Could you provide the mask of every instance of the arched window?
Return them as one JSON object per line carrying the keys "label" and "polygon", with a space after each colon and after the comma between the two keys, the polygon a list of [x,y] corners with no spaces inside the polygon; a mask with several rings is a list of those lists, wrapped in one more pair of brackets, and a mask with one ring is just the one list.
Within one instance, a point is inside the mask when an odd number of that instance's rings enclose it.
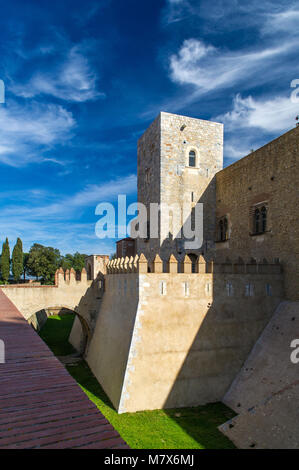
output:
{"label": "arched window", "polygon": [[192,149],[189,153],[189,166],[192,167],[196,167],[196,152],[193,150]]}
{"label": "arched window", "polygon": [[255,234],[264,233],[265,233],[267,228],[267,207],[265,206],[261,206],[263,207],[256,208],[254,212],[253,229]]}
{"label": "arched window", "polygon": [[220,220],[219,225],[219,240],[222,241],[223,241],[224,233],[224,225],[223,220]]}
{"label": "arched window", "polygon": [[228,240],[228,221],[227,217],[221,218],[218,224],[218,241],[224,241]]}
{"label": "arched window", "polygon": [[224,240],[227,240],[228,238],[228,222],[227,218],[224,218],[223,224],[224,232]]}
{"label": "arched window", "polygon": [[264,205],[261,209],[261,230],[263,233],[266,232],[267,224],[267,209]]}

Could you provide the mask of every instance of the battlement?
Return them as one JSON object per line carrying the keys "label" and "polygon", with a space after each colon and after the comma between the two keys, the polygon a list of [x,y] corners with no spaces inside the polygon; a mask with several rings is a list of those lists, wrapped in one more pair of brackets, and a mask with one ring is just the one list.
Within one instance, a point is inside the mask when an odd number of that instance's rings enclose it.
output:
{"label": "battlement", "polygon": [[56,271],[55,276],[55,286],[57,287],[61,287],[67,285],[74,285],[81,284],[86,285],[91,284],[91,281],[88,281],[87,276],[87,272],[85,268],[82,269],[81,273],[77,272],[72,268],[65,271],[61,268]]}
{"label": "battlement", "polygon": [[218,274],[222,273],[231,274],[281,274],[282,270],[280,263],[275,262],[271,262],[265,259],[261,260],[251,259],[245,262],[241,257],[234,261],[227,259],[225,263],[218,263],[214,261],[207,262],[201,255],[194,265],[187,254],[181,264],[172,253],[165,264],[157,253],[152,263],[142,254],[134,257],[118,258],[108,262],[107,267],[107,274],[117,274],[140,273],[140,274],[151,273],[194,274]]}

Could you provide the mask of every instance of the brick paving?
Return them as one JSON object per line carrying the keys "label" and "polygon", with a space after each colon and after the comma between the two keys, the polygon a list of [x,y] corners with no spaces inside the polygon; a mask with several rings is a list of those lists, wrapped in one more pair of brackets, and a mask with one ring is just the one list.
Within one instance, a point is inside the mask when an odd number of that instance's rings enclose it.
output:
{"label": "brick paving", "polygon": [[113,427],[81,389],[59,361],[23,317],[19,311],[0,289],[0,339],[5,342],[5,364],[0,364],[0,449],[57,449],[75,448],[94,449],[128,449],[127,445]]}

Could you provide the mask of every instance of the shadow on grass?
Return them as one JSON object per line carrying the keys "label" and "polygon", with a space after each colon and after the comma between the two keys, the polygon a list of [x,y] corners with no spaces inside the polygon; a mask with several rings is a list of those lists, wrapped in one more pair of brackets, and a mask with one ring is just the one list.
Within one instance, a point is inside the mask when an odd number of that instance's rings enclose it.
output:
{"label": "shadow on grass", "polygon": [[41,337],[51,350],[55,356],[63,356],[71,354],[76,352],[72,345],[68,342],[68,338],[75,318],[75,314],[66,314],[61,316],[53,316],[49,317],[39,333]]}
{"label": "shadow on grass", "polygon": [[[233,412],[221,403],[210,404],[205,406],[190,408],[162,410],[148,411],[133,413],[118,414],[107,396],[83,359],[79,364],[65,367],[83,390],[120,434],[131,448],[140,449],[230,449],[235,446],[223,435],[218,431],[217,426],[223,423],[234,416]],[[58,350],[60,355],[66,355],[70,353],[68,338],[72,326],[71,315],[58,318],[50,317],[40,335],[56,355]]]}

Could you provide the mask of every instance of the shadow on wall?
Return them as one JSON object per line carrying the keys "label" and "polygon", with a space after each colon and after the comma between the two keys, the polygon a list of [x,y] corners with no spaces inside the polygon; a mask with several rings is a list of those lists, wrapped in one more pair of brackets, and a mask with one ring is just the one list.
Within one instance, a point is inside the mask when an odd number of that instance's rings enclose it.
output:
{"label": "shadow on wall", "polygon": [[70,342],[77,351],[84,356],[87,354],[92,336],[100,309],[104,292],[105,280],[103,274],[99,273],[97,277],[88,288],[78,304],[75,308],[76,317],[69,339]]}
{"label": "shadow on wall", "polygon": [[28,319],[28,323],[38,332],[42,329],[46,322],[49,317],[54,316],[60,316],[72,314],[76,313],[72,310],[66,307],[48,307],[50,308],[43,309],[39,311],[34,314]]}
{"label": "shadow on wall", "polygon": [[[237,274],[241,272],[257,270],[258,264],[247,265],[243,264],[237,265],[229,263],[220,266],[224,273],[213,272],[211,286],[205,285],[212,293],[211,298],[202,299],[201,308],[198,312],[201,323],[192,343],[186,353],[179,371],[164,404],[165,408],[172,408],[186,402],[190,406],[194,405],[221,401],[226,392],[247,358],[257,340],[269,321],[283,297],[281,282],[274,279],[271,283],[273,290],[271,296],[266,290],[267,282],[263,275],[255,274]],[[175,344],[169,346],[169,351],[176,351]],[[178,364],[182,355],[177,350]],[[174,323],[178,319],[174,318]]]}
{"label": "shadow on wall", "polygon": [[[203,204],[203,242],[201,246],[184,250],[184,242],[193,240],[184,239],[185,230],[194,229],[194,216],[192,211],[180,231],[175,237],[169,232],[168,237],[161,245],[159,254],[163,262],[163,271],[166,272],[169,255],[176,252],[177,256],[179,262],[183,261],[185,254],[193,255],[194,257],[202,255],[204,256],[206,260],[214,259],[215,255],[215,251],[214,247],[215,243],[216,229],[216,177],[213,177],[197,202],[197,204]],[[154,261],[152,257],[156,255],[156,252],[148,256],[150,263]],[[172,215],[169,220],[173,219]],[[158,217],[162,217],[160,213]],[[196,204],[194,201],[194,207]],[[145,246],[145,252],[147,251]]]}
{"label": "shadow on wall", "polygon": [[[266,260],[260,260],[261,264],[252,258],[245,261],[237,256],[232,260],[224,257],[225,250],[221,255],[216,256],[215,244],[216,236],[216,178],[214,177],[198,201],[204,205],[203,247],[197,250],[188,250],[178,257],[181,262],[185,254],[189,254],[191,260],[193,273],[212,273],[211,279],[207,279],[200,303],[200,307],[195,320],[200,326],[189,346],[187,351],[179,351],[176,344],[169,344],[168,353],[177,353],[177,363],[179,364],[184,353],[185,357],[164,405],[165,408],[172,408],[186,402],[191,406],[201,403],[209,403],[221,400],[244,363],[257,340],[283,298],[282,284],[279,273],[280,266],[268,265]],[[170,246],[167,241],[161,246],[161,253],[169,253]],[[174,330],[178,326],[176,315],[172,318]],[[200,254],[203,254],[204,265],[198,263]],[[178,272],[183,272],[183,264],[178,262]],[[186,223],[192,226],[191,214]],[[164,256],[164,272],[168,261]],[[177,294],[173,292],[173,306]],[[221,262],[221,266],[216,264],[212,260]],[[189,299],[193,295],[190,286]],[[278,273],[272,277],[271,271]],[[267,282],[267,273],[271,276]]]}

